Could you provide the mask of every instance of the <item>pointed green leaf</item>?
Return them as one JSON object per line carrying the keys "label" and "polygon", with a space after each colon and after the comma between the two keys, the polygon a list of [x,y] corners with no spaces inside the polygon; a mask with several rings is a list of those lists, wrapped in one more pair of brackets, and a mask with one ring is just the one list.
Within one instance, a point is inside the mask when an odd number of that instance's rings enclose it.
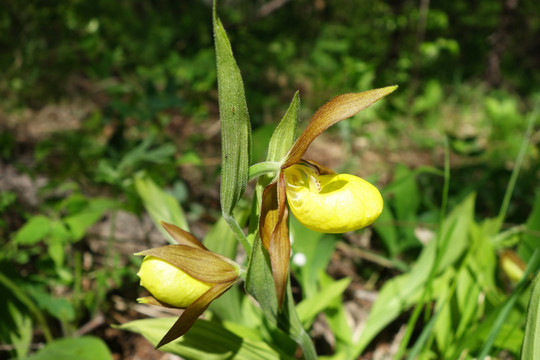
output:
{"label": "pointed green leaf", "polygon": [[299,93],[297,90],[286,113],[274,131],[270,140],[268,150],[267,161],[281,161],[290,149],[294,142],[299,115],[299,110],[300,104]]}
{"label": "pointed green leaf", "polygon": [[532,286],[528,308],[528,312],[521,354],[521,360],[540,360],[540,342],[537,340],[540,339],[540,274],[537,274]]}
{"label": "pointed green leaf", "polygon": [[250,260],[248,266],[245,285],[246,291],[254,297],[259,303],[267,319],[275,324],[277,322],[278,304],[275,291],[270,261],[268,254],[264,248],[261,240],[259,236],[257,236],[254,241]]}
{"label": "pointed green leaf", "polygon": [[540,248],[540,236],[537,235],[540,230],[540,189],[536,189],[534,203],[533,208],[527,220],[526,226],[529,231],[523,235],[523,237],[518,246],[518,254],[524,261],[528,261],[531,256],[535,248]]}
{"label": "pointed green leaf", "polygon": [[231,46],[224,29],[217,16],[214,2],[213,24],[216,54],[219,104],[221,128],[222,152],[221,199],[222,211],[226,218],[231,218],[234,207],[243,194],[247,185],[250,160],[251,134],[250,123],[241,74],[233,55]]}
{"label": "pointed green leaf", "polygon": [[246,277],[245,287],[247,292],[255,298],[259,304],[268,322],[281,330],[302,347],[306,359],[315,359],[316,356],[314,348],[310,338],[303,328],[296,311],[289,280],[287,283],[285,299],[283,306],[279,309],[278,302],[274,285],[269,257],[258,236],[255,239]]}

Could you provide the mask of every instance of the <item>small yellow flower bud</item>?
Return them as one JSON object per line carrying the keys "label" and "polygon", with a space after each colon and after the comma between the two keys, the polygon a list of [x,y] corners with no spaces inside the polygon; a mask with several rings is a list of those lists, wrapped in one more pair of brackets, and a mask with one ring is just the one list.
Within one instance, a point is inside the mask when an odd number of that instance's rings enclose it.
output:
{"label": "small yellow flower bud", "polygon": [[514,252],[510,250],[505,250],[500,254],[499,263],[504,273],[513,284],[517,284],[522,278],[525,272],[526,265],[520,257]]}
{"label": "small yellow flower bud", "polygon": [[383,200],[378,190],[370,183],[358,177],[347,174],[334,174],[320,175],[312,167],[302,164],[295,164],[285,169],[284,174],[286,186],[287,200],[290,208],[295,216],[303,225],[312,230],[325,233],[342,233],[352,231],[369,225],[375,221],[381,213],[383,208]]}
{"label": "small yellow flower bud", "polygon": [[146,256],[143,260],[141,267],[137,275],[140,277],[140,285],[144,287],[158,300],[173,306],[180,308],[184,308],[190,305],[202,295],[210,289],[214,284],[207,283],[197,280],[178,268],[163,260],[152,256]]}

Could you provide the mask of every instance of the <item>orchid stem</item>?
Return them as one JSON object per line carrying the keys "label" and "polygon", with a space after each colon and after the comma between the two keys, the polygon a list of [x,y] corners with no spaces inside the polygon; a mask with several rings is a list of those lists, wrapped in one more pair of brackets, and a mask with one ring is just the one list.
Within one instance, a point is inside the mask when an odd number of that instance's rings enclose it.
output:
{"label": "orchid stem", "polygon": [[269,161],[267,162],[262,162],[254,164],[255,165],[250,166],[249,171],[249,181],[250,181],[262,175],[269,174],[277,174],[279,171],[282,164],[281,162],[273,162]]}
{"label": "orchid stem", "polygon": [[236,220],[233,215],[227,216],[224,213],[224,218],[235,235],[235,236],[242,246],[247,255],[250,256],[252,248],[252,247],[242,229]]}

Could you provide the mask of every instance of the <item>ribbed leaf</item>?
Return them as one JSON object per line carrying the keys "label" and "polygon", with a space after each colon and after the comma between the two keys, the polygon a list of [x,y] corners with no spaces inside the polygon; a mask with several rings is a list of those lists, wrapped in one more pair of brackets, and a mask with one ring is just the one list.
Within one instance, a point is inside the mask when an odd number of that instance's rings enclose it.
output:
{"label": "ribbed leaf", "polygon": [[538,274],[535,279],[532,286],[528,309],[527,321],[522,348],[521,360],[540,360],[540,282],[540,274]]}
{"label": "ribbed leaf", "polygon": [[239,69],[233,56],[232,49],[223,26],[217,16],[214,3],[213,21],[217,66],[217,72],[220,118],[221,126],[222,154],[221,197],[222,211],[226,218],[232,217],[232,212],[236,204],[244,192],[248,181],[248,172],[250,160],[251,134],[250,124],[243,83]]}

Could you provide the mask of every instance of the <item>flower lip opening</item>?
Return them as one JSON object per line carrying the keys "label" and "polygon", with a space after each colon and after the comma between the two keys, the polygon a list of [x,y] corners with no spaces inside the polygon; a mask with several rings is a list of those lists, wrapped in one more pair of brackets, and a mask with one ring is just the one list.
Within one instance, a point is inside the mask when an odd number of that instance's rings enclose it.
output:
{"label": "flower lip opening", "polygon": [[347,174],[325,173],[321,175],[316,165],[300,163],[291,166],[283,170],[286,184],[287,201],[291,210],[300,223],[312,230],[325,233],[342,233],[356,230],[369,225],[375,221],[382,211],[383,201],[379,191],[370,183],[358,177]]}
{"label": "flower lip opening", "polygon": [[299,190],[299,188],[304,187],[309,189],[309,191],[317,193],[321,192],[321,183],[317,178],[319,175],[319,173],[315,167],[307,163],[300,163],[291,166],[285,169],[284,171],[287,187],[290,187],[294,190]]}

